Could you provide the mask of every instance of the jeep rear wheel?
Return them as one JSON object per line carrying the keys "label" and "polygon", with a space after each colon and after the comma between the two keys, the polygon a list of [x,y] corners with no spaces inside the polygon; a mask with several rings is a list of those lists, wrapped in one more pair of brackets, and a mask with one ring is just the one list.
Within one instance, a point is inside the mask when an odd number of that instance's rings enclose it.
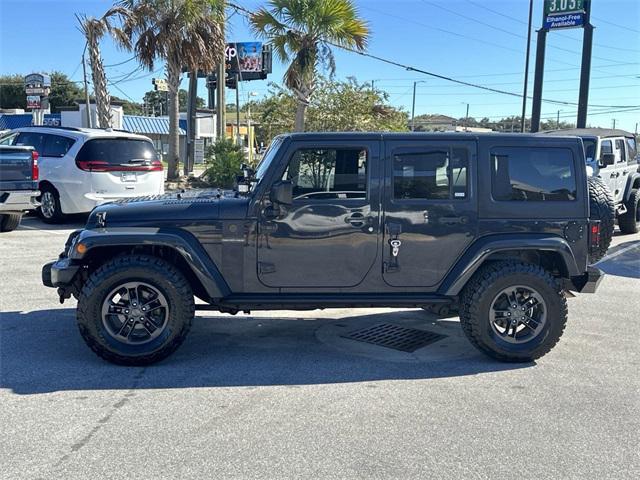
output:
{"label": "jeep rear wheel", "polygon": [[594,263],[604,257],[611,243],[613,236],[615,224],[615,203],[612,194],[605,183],[599,177],[588,177],[589,207],[590,205],[590,219],[600,221],[600,243],[599,247],[591,252],[590,257],[590,262]]}
{"label": "jeep rear wheel", "polygon": [[640,230],[640,189],[632,189],[630,193],[629,198],[625,204],[627,212],[619,217],[618,222],[622,234],[629,234],[638,233]]}
{"label": "jeep rear wheel", "polygon": [[164,359],[176,350],[184,340],[190,328],[195,309],[192,290],[186,279],[174,266],[159,258],[146,255],[129,255],[114,258],[103,265],[90,275],[79,296],[77,312],[77,321],[83,339],[96,354],[110,362],[123,365],[147,365]]}
{"label": "jeep rear wheel", "polygon": [[552,275],[537,265],[513,262],[499,262],[484,267],[476,273],[463,292],[460,316],[463,331],[472,344],[482,352],[494,358],[509,362],[529,362],[541,357],[550,351],[558,342],[564,330],[567,319],[567,304],[560,285]]}

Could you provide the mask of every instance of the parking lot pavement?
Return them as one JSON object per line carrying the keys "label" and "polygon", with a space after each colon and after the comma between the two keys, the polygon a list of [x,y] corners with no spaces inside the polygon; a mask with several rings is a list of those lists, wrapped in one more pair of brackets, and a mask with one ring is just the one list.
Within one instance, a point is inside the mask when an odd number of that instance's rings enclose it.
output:
{"label": "parking lot pavement", "polygon": [[[20,229],[0,236],[0,407],[0,479],[55,478],[498,478],[637,478],[640,474],[640,342],[637,335],[640,303],[640,235],[616,236],[609,255],[598,265],[608,273],[597,294],[571,298],[569,323],[559,346],[535,364],[496,363],[477,353],[460,334],[457,318],[439,319],[420,310],[349,309],[305,312],[266,312],[248,315],[199,314],[185,344],[168,361],[146,368],[115,367],[100,360],[83,343],[74,324],[74,301],[59,305],[55,292],[40,285],[40,265],[59,254],[69,232],[81,224],[44,227],[36,218],[26,218]],[[344,339],[344,333],[380,322],[438,332],[447,337],[411,354]]]}

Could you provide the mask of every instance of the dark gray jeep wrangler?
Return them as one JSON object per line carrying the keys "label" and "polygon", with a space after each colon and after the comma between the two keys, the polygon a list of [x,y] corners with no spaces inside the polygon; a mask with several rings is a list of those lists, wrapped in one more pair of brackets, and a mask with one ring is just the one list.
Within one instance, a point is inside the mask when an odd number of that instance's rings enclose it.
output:
{"label": "dark gray jeep wrangler", "polygon": [[[599,222],[590,221],[583,143],[580,138],[500,134],[404,134],[348,133],[344,134],[293,134],[276,138],[255,172],[246,168],[235,191],[208,191],[115,202],[95,208],[83,230],[72,233],[59,259],[43,267],[43,284],[57,288],[61,301],[73,295],[78,299],[77,320],[83,338],[99,356],[118,364],[143,365],[168,357],[184,341],[196,310],[238,311],[343,307],[447,307],[459,310],[462,328],[473,345],[494,358],[524,363],[543,356],[557,343],[566,325],[568,292],[594,292],[603,274],[589,264],[590,252],[599,248]],[[195,304],[194,296],[205,302]]]}

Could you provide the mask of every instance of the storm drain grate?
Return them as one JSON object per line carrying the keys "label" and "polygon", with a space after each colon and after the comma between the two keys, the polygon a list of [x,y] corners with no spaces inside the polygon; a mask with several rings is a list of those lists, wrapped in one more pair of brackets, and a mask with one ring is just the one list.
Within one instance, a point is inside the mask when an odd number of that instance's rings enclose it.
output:
{"label": "storm drain grate", "polygon": [[405,352],[412,352],[438,341],[447,336],[427,331],[403,327],[391,324],[380,324],[374,326],[348,333],[342,336],[344,338],[372,344]]}

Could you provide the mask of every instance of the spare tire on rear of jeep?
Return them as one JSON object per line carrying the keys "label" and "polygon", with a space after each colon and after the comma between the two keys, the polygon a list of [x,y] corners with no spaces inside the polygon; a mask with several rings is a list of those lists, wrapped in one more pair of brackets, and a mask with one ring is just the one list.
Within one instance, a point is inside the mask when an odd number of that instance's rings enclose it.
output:
{"label": "spare tire on rear of jeep", "polygon": [[595,263],[604,257],[610,245],[614,232],[615,210],[615,204],[611,193],[605,183],[599,177],[588,177],[589,204],[590,206],[590,220],[600,220],[600,247],[591,251],[590,258],[590,262]]}

